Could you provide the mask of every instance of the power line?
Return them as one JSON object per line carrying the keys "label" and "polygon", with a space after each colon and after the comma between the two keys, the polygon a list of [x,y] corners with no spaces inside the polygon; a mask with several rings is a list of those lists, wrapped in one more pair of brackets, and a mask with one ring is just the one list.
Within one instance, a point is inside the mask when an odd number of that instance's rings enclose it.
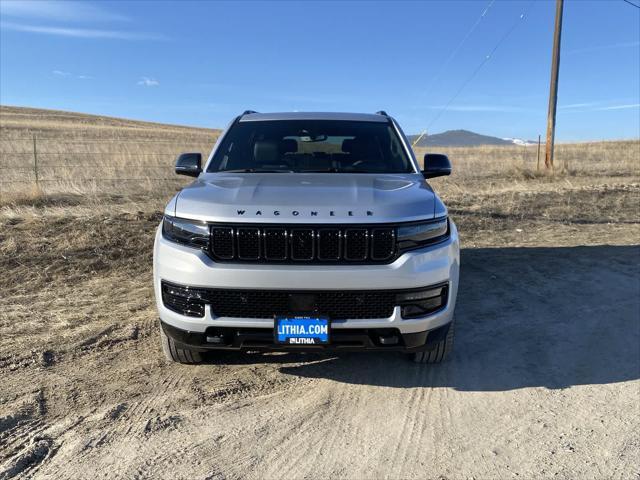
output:
{"label": "power line", "polygon": [[638,5],[634,3],[633,3],[629,0],[622,0],[625,2],[639,9],[640,9],[640,5]]}
{"label": "power line", "polygon": [[457,91],[431,121],[423,131],[412,144],[412,147],[416,145],[424,136],[431,127],[446,111],[452,103],[453,103],[466,87],[475,77],[498,49],[507,39],[526,17],[526,14],[536,0],[532,0],[524,11],[505,34],[501,38],[489,53],[475,69],[465,80]]}
{"label": "power line", "polygon": [[429,94],[452,60],[456,57],[458,53],[489,11],[495,2],[497,0],[490,0],[480,15],[470,29],[442,65],[425,90],[420,97],[423,98]]}

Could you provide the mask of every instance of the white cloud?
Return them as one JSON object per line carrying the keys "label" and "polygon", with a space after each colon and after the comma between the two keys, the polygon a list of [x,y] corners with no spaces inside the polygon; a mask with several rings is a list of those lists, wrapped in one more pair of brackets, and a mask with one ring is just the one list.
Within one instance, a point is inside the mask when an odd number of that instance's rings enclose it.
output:
{"label": "white cloud", "polygon": [[136,84],[148,87],[152,87],[159,86],[160,82],[155,79],[147,77],[142,77]]}
{"label": "white cloud", "polygon": [[563,52],[564,55],[568,55],[598,51],[605,50],[625,48],[632,48],[640,46],[640,41],[632,41],[630,42],[622,42],[613,44],[603,45],[599,45],[581,48],[566,50],[568,51]]}
{"label": "white cloud", "polygon": [[640,103],[632,103],[616,104],[611,101],[599,101],[597,102],[591,102],[579,103],[564,105],[559,107],[559,110],[563,110],[563,113],[577,113],[599,111],[608,111],[640,108]]}
{"label": "white cloud", "polygon": [[131,21],[128,17],[116,13],[110,12],[92,3],[82,1],[55,1],[33,0],[2,0],[2,16],[33,19],[45,19],[57,21]]}
{"label": "white cloud", "polygon": [[160,40],[165,38],[161,36],[144,33],[135,33],[116,30],[108,30],[79,28],[44,26],[39,26],[8,22],[1,22],[0,27],[9,30],[32,33],[71,37],[82,38],[112,39],[131,40]]}
{"label": "white cloud", "polygon": [[58,77],[69,78],[74,78],[82,80],[87,80],[92,79],[95,77],[88,75],[83,74],[79,75],[76,75],[70,72],[65,71],[61,70],[54,70],[50,73]]}
{"label": "white cloud", "polygon": [[628,104],[616,105],[605,107],[597,108],[593,110],[599,111],[614,110],[632,109],[636,108],[640,108],[640,103],[636,103],[634,104]]}
{"label": "white cloud", "polygon": [[584,108],[591,107],[595,106],[599,104],[599,102],[587,102],[585,103],[577,103],[564,105],[560,105],[557,109],[569,109]]}

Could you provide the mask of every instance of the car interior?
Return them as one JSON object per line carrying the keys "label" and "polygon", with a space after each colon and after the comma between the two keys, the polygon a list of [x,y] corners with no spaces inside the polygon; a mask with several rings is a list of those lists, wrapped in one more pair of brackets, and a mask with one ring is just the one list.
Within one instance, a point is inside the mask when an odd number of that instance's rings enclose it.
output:
{"label": "car interior", "polygon": [[351,170],[385,171],[389,167],[378,144],[360,138],[346,139],[342,140],[340,149],[330,153],[324,148],[313,149],[313,145],[304,145],[306,151],[300,151],[298,140],[290,138],[279,140],[256,140],[253,147],[253,167],[263,169],[280,169],[300,171]]}

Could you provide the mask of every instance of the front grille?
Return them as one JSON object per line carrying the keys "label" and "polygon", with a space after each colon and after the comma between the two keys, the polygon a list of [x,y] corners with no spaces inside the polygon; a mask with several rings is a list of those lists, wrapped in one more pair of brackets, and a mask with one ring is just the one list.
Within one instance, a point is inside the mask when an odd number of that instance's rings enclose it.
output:
{"label": "front grille", "polygon": [[424,316],[443,308],[446,304],[448,293],[448,285],[444,284],[407,290],[266,290],[240,289],[198,288],[177,285],[162,281],[163,302],[169,309],[191,316],[204,316],[204,304],[210,304],[213,317],[262,318],[314,312],[326,316],[334,320],[357,319],[378,319],[391,317],[396,305],[401,306],[404,318]]}
{"label": "front grille", "polygon": [[316,262],[321,263],[385,263],[393,260],[397,251],[395,227],[366,226],[360,227],[285,225],[256,226],[212,225],[211,230],[211,241],[210,254],[218,261],[242,261],[280,263]]}
{"label": "front grille", "polygon": [[392,315],[395,304],[395,295],[389,291],[328,291],[296,292],[261,290],[232,290],[216,289],[207,291],[207,299],[211,304],[212,311],[216,316],[254,318],[271,318],[275,315],[286,315],[295,312],[311,312],[315,311],[334,319],[354,319],[387,318]]}

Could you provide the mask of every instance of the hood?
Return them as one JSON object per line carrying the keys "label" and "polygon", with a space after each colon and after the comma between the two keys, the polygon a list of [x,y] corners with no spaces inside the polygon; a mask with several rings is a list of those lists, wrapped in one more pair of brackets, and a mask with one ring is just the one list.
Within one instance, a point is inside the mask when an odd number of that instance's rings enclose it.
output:
{"label": "hood", "polygon": [[213,222],[270,223],[378,223],[432,219],[437,206],[440,210],[441,203],[420,174],[368,174],[318,173],[310,174],[292,173],[256,173],[236,174],[215,173],[201,175],[196,181],[182,190],[177,197],[175,204],[175,216]]}

